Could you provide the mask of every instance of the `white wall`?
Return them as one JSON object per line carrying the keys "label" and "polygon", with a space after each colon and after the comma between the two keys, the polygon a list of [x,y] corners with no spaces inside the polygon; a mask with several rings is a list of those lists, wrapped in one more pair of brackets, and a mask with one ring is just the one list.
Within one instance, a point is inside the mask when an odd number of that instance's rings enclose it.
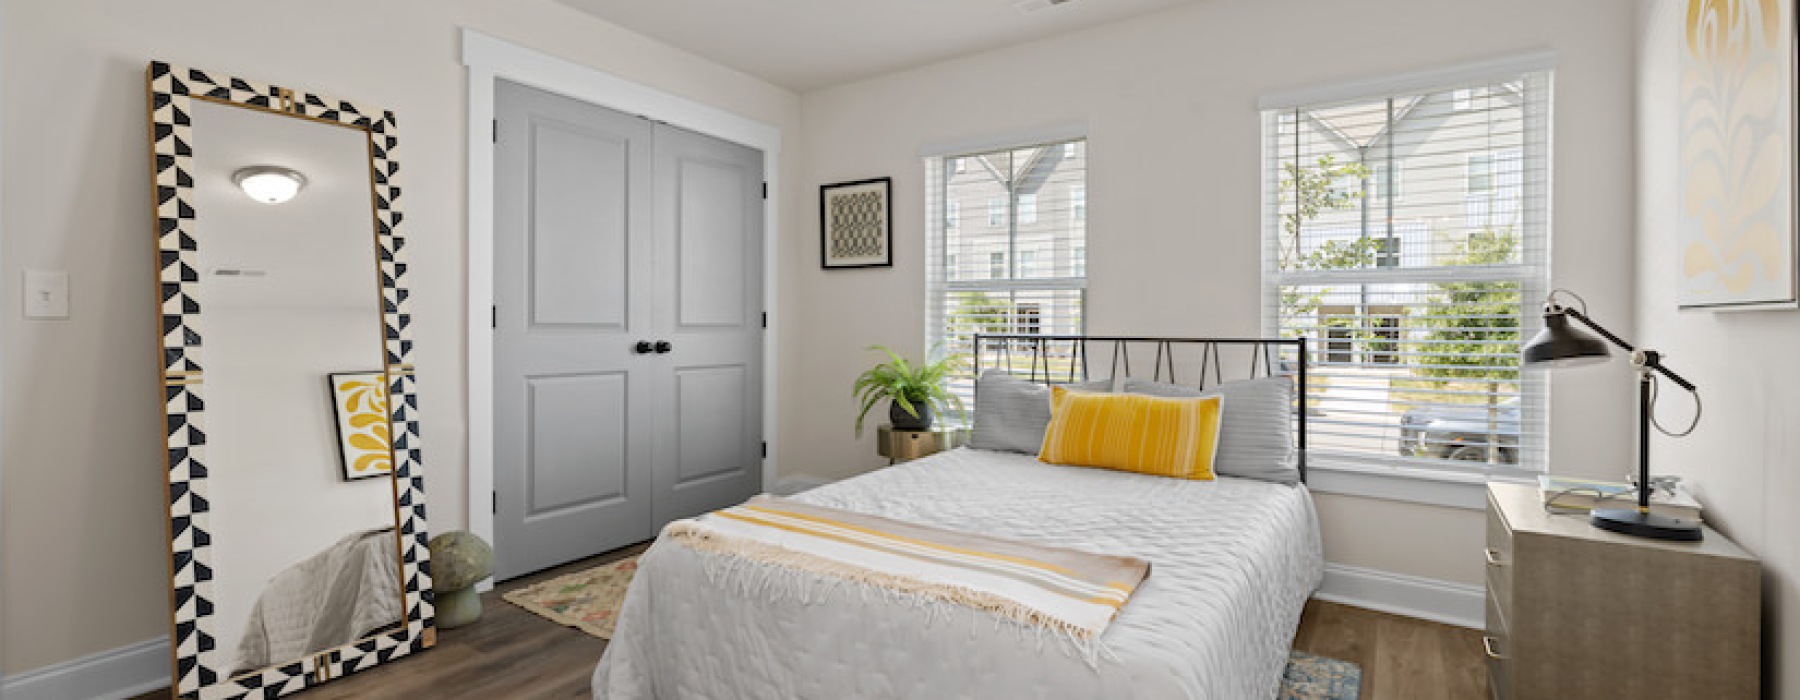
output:
{"label": "white wall", "polygon": [[[1793,506],[1800,479],[1800,367],[1793,360],[1800,343],[1800,312],[1677,312],[1679,186],[1678,63],[1683,3],[1676,0],[1647,0],[1640,4],[1637,83],[1637,302],[1635,306],[1641,344],[1666,352],[1668,365],[1699,385],[1705,404],[1704,418],[1692,436],[1683,439],[1655,438],[1653,471],[1678,474],[1689,480],[1706,509],[1707,521],[1760,557],[1764,568],[1765,698],[1800,698],[1800,539],[1800,513]],[[1670,422],[1683,423],[1690,414],[1685,397],[1675,392],[1665,399]]]}
{"label": "white wall", "polygon": [[[466,522],[464,380],[465,73],[459,59],[458,26],[469,27],[795,132],[799,124],[799,100],[793,93],[545,0],[324,0],[278,3],[221,0],[60,0],[6,3],[1,10],[0,149],[8,156],[0,187],[5,235],[0,274],[0,380],[7,388],[0,406],[6,476],[0,596],[7,620],[0,642],[0,666],[14,673],[164,635],[168,624],[154,264],[143,70],[151,58],[211,69],[393,109],[399,115],[406,223],[410,235],[424,454],[432,530],[458,529]],[[60,322],[19,320],[17,289],[22,268],[70,271],[73,318]],[[796,163],[782,163],[785,182],[798,182]],[[773,236],[793,235],[791,215]],[[779,298],[792,301],[794,285],[785,285]],[[792,368],[792,356],[774,359]]]}
{"label": "white wall", "polygon": [[[799,412],[783,421],[814,431],[783,463],[784,473],[842,477],[880,466],[870,435],[859,441],[852,436],[851,379],[873,360],[862,348],[880,342],[916,356],[923,352],[923,173],[917,153],[922,145],[1084,121],[1090,129],[1088,332],[1160,335],[1238,335],[1259,333],[1259,96],[1269,92],[1429,69],[1443,65],[1550,49],[1559,52],[1555,123],[1554,283],[1580,290],[1599,315],[1630,329],[1632,165],[1632,3],[1628,0],[1524,0],[1501,4],[1436,0],[1301,1],[1208,0],[1150,16],[806,94],[802,181],[789,207],[814,213],[818,184],[886,175],[895,176],[895,268],[822,272],[814,262],[801,266],[802,365],[808,380],[794,386]],[[1347,497],[1320,496],[1328,558],[1335,562],[1466,583],[1480,583],[1482,516],[1476,512]],[[1617,477],[1629,465],[1629,387],[1592,374],[1555,379],[1554,470]],[[817,222],[808,217],[798,238],[802,260],[817,260]]]}

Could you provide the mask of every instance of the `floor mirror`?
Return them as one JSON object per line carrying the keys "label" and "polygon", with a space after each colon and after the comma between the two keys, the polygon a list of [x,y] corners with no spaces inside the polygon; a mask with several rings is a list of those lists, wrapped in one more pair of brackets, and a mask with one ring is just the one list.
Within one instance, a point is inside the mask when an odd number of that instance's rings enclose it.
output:
{"label": "floor mirror", "polygon": [[158,296],[165,409],[173,694],[180,698],[277,698],[430,647],[435,643],[413,367],[395,117],[392,113],[279,86],[155,62],[147,70],[158,267]]}

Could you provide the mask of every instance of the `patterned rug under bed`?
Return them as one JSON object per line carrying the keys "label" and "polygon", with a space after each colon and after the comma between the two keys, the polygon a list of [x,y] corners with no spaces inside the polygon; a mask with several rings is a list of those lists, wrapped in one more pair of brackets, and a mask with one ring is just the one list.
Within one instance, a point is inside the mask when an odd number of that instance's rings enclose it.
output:
{"label": "patterned rug under bed", "polygon": [[[637,557],[633,556],[590,569],[558,577],[505,593],[503,599],[538,615],[603,639],[610,639],[627,589],[637,568]],[[1360,694],[1361,672],[1357,664],[1294,651],[1290,655],[1278,700],[1357,700]]]}

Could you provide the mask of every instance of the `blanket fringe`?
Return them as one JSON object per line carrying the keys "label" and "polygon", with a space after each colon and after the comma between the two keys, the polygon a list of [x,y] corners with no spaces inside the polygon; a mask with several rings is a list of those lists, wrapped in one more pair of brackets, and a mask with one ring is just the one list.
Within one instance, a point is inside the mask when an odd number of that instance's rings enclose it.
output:
{"label": "blanket fringe", "polygon": [[838,589],[848,587],[865,602],[877,595],[890,602],[909,602],[924,613],[927,625],[951,618],[955,606],[992,614],[996,630],[1009,625],[1023,637],[1033,636],[1040,652],[1045,646],[1046,637],[1058,640],[1064,652],[1082,659],[1091,668],[1103,657],[1114,662],[1118,658],[1093,632],[1001,596],[958,586],[876,571],[771,544],[722,534],[693,520],[670,522],[662,534],[705,556],[704,569],[712,585],[726,587],[746,597],[758,597],[772,603],[791,598],[805,605],[822,603]]}

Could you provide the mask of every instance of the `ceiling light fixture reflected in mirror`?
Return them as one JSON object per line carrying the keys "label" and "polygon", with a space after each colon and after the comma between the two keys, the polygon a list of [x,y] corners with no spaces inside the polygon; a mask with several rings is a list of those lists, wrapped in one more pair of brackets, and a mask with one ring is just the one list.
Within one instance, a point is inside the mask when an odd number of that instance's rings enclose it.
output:
{"label": "ceiling light fixture reflected in mirror", "polygon": [[308,181],[299,171],[279,166],[251,166],[240,169],[233,174],[233,180],[244,193],[252,199],[267,204],[279,204],[291,200]]}

